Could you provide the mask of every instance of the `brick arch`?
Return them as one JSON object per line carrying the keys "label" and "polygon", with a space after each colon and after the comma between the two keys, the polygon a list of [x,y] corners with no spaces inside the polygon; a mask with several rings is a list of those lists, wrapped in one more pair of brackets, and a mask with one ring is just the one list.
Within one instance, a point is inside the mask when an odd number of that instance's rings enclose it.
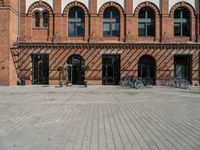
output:
{"label": "brick arch", "polygon": [[160,13],[159,9],[158,8],[155,4],[152,3],[147,1],[148,2],[144,2],[138,5],[135,10],[134,15],[137,16],[138,16],[140,10],[145,7],[149,7],[150,8],[154,11],[155,15],[159,15]]}
{"label": "brick arch", "polygon": [[88,16],[89,14],[89,12],[87,8],[83,3],[75,1],[76,2],[72,2],[67,5],[64,9],[63,11],[63,15],[68,15],[69,12],[71,8],[75,7],[79,7],[83,10],[84,14]]}
{"label": "brick arch", "polygon": [[42,8],[47,11],[49,11],[47,12],[51,15],[53,15],[53,11],[50,5],[44,2],[40,1],[34,3],[29,7],[27,15],[28,14],[30,17],[33,13],[33,10],[36,8]]}
{"label": "brick arch", "polygon": [[112,2],[108,2],[101,6],[100,10],[99,8],[99,14],[98,12],[99,16],[103,16],[105,9],[109,7],[113,7],[117,9],[119,12],[121,17],[122,16],[124,15],[124,11],[120,4],[119,4],[115,2],[111,1]]}
{"label": "brick arch", "polygon": [[195,10],[189,3],[185,2],[181,1],[183,2],[180,2],[176,4],[171,8],[170,13],[170,17],[173,17],[174,15],[175,10],[180,7],[183,7],[187,9],[191,16],[194,16],[195,14]]}
{"label": "brick arch", "polygon": [[0,7],[3,7],[4,5],[4,4],[3,0],[0,0]]}

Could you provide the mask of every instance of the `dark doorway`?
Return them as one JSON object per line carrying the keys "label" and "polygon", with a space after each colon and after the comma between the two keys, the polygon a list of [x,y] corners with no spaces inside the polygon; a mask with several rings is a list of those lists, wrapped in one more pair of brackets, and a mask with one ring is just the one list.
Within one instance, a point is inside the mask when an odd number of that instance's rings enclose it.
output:
{"label": "dark doorway", "polygon": [[85,74],[83,70],[82,71],[82,67],[85,63],[83,58],[79,55],[74,55],[70,56],[67,62],[68,66],[68,81],[72,83],[74,85],[82,85],[84,84]]}
{"label": "dark doorway", "polygon": [[139,60],[138,65],[138,77],[143,79],[147,79],[148,78],[152,80],[153,80],[153,81],[155,85],[155,78],[156,68],[156,64],[154,58],[148,55],[146,55],[142,56]]}
{"label": "dark doorway", "polygon": [[32,54],[32,70],[33,68],[32,77],[32,84],[43,84],[45,85],[49,83],[49,55],[47,54]]}
{"label": "dark doorway", "polygon": [[103,77],[102,79],[103,85],[118,85],[120,80],[120,55],[104,55],[102,56],[103,68],[102,77]]}
{"label": "dark doorway", "polygon": [[191,81],[191,68],[192,56],[190,55],[175,55],[174,58],[174,76],[178,78],[185,79],[189,81]]}

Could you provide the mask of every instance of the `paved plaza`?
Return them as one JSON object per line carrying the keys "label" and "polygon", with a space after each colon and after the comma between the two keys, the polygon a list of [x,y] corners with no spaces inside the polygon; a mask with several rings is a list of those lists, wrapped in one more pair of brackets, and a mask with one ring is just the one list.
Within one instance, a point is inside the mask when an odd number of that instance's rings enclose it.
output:
{"label": "paved plaza", "polygon": [[87,88],[79,87],[67,87],[61,88],[53,86],[28,86],[24,87],[0,87],[0,150],[200,150],[200,88],[194,87],[188,90],[172,88],[156,87],[149,89],[138,90],[134,89],[123,89],[117,86],[91,86]]}

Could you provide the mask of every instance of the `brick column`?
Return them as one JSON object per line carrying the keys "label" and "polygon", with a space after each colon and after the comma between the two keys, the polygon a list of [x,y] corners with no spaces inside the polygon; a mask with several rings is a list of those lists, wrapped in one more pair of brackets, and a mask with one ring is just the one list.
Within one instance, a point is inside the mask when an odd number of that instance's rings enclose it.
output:
{"label": "brick column", "polygon": [[173,18],[170,18],[169,15],[169,1],[167,0],[161,0],[161,34],[160,41],[163,42],[167,42],[173,34]]}
{"label": "brick column", "polygon": [[52,41],[53,39],[53,14],[49,15],[49,20],[48,33],[48,41]]}
{"label": "brick column", "polygon": [[126,3],[125,7],[126,5],[125,10],[126,17],[125,20],[125,40],[126,42],[131,41],[133,41],[133,37],[134,35],[132,34],[136,34],[133,29],[136,27],[134,26],[133,25],[134,21],[133,14],[133,0],[125,0],[125,5]]}
{"label": "brick column", "polygon": [[53,40],[55,41],[59,41],[62,39],[60,38],[64,38],[67,36],[63,33],[62,28],[62,22],[66,20],[62,20],[62,14],[60,13],[63,13],[61,9],[61,0],[56,0],[54,3],[54,24],[53,29],[54,27]]}
{"label": "brick column", "polygon": [[88,41],[89,37],[89,16],[87,15],[85,15],[85,30],[84,41]]}
{"label": "brick column", "polygon": [[125,24],[124,15],[121,15],[120,18],[120,39],[118,40],[123,41],[124,41],[124,37],[126,36],[124,36],[125,30]]}
{"label": "brick column", "polygon": [[197,39],[197,42],[200,42],[200,1],[198,0],[196,0],[195,4],[196,6],[196,10],[197,14],[196,19],[196,26],[197,32],[196,30],[197,34],[196,32]]}
{"label": "brick column", "polygon": [[97,28],[99,28],[98,24],[100,24],[96,22],[98,22],[97,13],[97,0],[90,0],[89,7],[90,14],[89,27],[89,41],[95,41],[99,35],[99,29]]}
{"label": "brick column", "polygon": [[190,36],[191,39],[190,40],[194,42],[196,41],[196,34],[198,31],[196,29],[196,20],[195,16],[191,16],[191,26],[190,31],[191,29],[190,33],[191,31],[191,38]]}
{"label": "brick column", "polygon": [[25,40],[26,36],[25,38],[25,25],[26,27],[25,23],[26,25],[25,19],[26,21],[25,17],[26,19],[26,0],[20,0],[20,10],[21,16],[20,14],[21,18],[20,21],[21,19],[20,23],[21,29],[20,40]]}

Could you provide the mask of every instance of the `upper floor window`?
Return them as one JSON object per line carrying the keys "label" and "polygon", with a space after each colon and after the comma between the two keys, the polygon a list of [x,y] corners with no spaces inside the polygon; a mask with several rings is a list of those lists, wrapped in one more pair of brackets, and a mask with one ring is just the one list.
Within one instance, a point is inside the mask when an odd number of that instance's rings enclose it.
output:
{"label": "upper floor window", "polygon": [[149,7],[146,7],[142,8],[139,12],[139,21],[138,28],[139,36],[154,36],[155,34],[155,15],[152,9],[148,8]]}
{"label": "upper floor window", "polygon": [[40,27],[40,13],[39,12],[35,12],[35,27]]}
{"label": "upper floor window", "polygon": [[68,36],[71,37],[79,37],[84,36],[85,29],[84,28],[84,19],[85,21],[84,13],[82,9],[78,7],[76,7],[72,8],[69,12],[68,17]]}
{"label": "upper floor window", "polygon": [[48,12],[43,12],[43,27],[48,27],[49,17],[49,16]]}
{"label": "upper floor window", "polygon": [[106,37],[110,37],[119,36],[120,34],[120,16],[119,12],[116,8],[113,7],[107,8],[104,12],[103,18],[104,16],[103,25],[103,35]]}
{"label": "upper floor window", "polygon": [[184,8],[180,7],[181,8],[177,8],[174,13],[174,35],[177,36],[190,36],[190,15],[188,11]]}

